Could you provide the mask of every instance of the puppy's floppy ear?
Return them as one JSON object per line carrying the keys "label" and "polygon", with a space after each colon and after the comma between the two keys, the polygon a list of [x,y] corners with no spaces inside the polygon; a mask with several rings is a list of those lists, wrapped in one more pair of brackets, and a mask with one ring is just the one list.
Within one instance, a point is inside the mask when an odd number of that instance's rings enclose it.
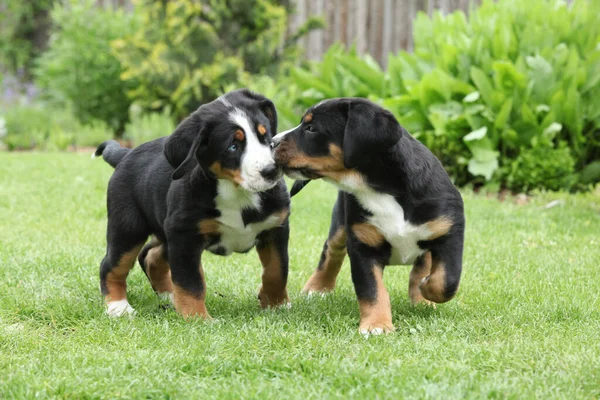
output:
{"label": "puppy's floppy ear", "polygon": [[164,155],[173,168],[178,168],[189,155],[189,151],[195,140],[198,136],[202,126],[200,118],[194,113],[183,120],[177,127],[167,140],[164,147]]}
{"label": "puppy's floppy ear", "polygon": [[381,108],[373,104],[362,102],[350,102],[348,105],[348,116],[343,139],[344,167],[351,168],[367,164],[374,157],[395,145],[401,139],[403,130],[392,114],[388,111]]}
{"label": "puppy's floppy ear", "polygon": [[259,106],[261,111],[263,112],[268,119],[270,123],[270,129],[273,135],[277,135],[277,115],[275,107],[273,103],[270,100],[266,99],[262,100]]}
{"label": "puppy's floppy ear", "polygon": [[191,146],[186,157],[175,170],[172,175],[172,180],[177,180],[181,178],[186,172],[192,168],[193,164],[196,160],[196,156],[200,145],[201,144],[203,131],[200,131]]}

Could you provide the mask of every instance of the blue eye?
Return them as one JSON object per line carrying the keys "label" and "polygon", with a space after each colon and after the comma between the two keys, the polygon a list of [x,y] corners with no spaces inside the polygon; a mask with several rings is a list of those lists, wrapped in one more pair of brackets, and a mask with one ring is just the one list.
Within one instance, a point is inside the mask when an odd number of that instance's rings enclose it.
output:
{"label": "blue eye", "polygon": [[238,145],[234,143],[234,144],[231,145],[227,150],[228,152],[233,153],[237,151],[238,149]]}

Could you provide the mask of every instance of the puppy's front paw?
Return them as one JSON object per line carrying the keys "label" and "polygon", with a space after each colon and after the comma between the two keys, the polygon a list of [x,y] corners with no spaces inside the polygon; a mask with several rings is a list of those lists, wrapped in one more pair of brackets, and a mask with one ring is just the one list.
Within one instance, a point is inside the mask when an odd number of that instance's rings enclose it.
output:
{"label": "puppy's front paw", "polygon": [[131,317],[135,315],[136,313],[135,309],[130,305],[126,299],[115,301],[108,301],[107,306],[106,312],[110,318],[124,316],[126,315]]}

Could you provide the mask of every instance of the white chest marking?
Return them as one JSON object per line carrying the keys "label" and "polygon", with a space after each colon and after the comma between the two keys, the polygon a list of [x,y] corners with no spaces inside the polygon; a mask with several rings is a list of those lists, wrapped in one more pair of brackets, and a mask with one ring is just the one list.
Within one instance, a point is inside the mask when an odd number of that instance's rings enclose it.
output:
{"label": "white chest marking", "polygon": [[389,261],[389,265],[398,265],[411,264],[421,255],[425,252],[418,246],[417,242],[428,238],[433,234],[426,225],[414,225],[405,220],[403,209],[393,196],[375,191],[370,188],[361,180],[354,178],[350,178],[336,184],[343,190],[353,194],[365,210],[369,211],[373,215],[366,220],[376,227],[392,246],[392,254]]}
{"label": "white chest marking", "polygon": [[261,232],[272,228],[276,226],[280,223],[280,219],[276,216],[270,216],[261,222],[244,225],[242,217],[242,210],[252,208],[260,210],[261,203],[259,194],[248,192],[242,189],[235,187],[229,180],[220,180],[218,184],[218,193],[215,200],[216,206],[222,215],[216,219],[220,222],[220,242],[209,247],[208,250],[213,251],[220,247],[225,250],[225,255],[229,255],[233,252],[245,252],[252,248],[256,243],[256,236]]}

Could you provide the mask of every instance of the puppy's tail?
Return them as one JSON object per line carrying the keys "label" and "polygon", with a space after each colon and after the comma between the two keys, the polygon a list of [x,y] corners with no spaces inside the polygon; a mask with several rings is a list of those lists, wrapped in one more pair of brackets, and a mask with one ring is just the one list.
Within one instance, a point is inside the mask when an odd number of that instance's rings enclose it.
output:
{"label": "puppy's tail", "polygon": [[99,145],[95,152],[93,153],[92,158],[102,156],[104,160],[114,168],[118,165],[121,161],[131,150],[126,148],[121,147],[119,143],[113,140],[109,140]]}

